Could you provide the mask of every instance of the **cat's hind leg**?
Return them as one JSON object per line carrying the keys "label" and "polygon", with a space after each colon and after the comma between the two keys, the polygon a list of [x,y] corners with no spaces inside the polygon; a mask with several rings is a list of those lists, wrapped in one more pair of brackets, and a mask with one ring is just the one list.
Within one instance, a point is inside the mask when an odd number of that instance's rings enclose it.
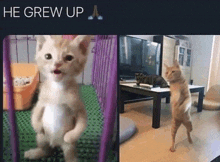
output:
{"label": "cat's hind leg", "polygon": [[36,136],[37,144],[37,148],[33,149],[31,149],[25,152],[24,155],[25,158],[35,160],[33,159],[38,159],[49,156],[53,153],[53,149],[49,146],[49,141],[47,141],[45,134],[39,133]]}
{"label": "cat's hind leg", "polygon": [[172,137],[172,144],[170,148],[170,151],[173,152],[175,151],[175,139],[177,131],[181,124],[181,121],[174,119],[172,119],[171,133]]}
{"label": "cat's hind leg", "polygon": [[70,144],[65,142],[61,147],[64,153],[65,162],[78,162],[77,154],[75,144]]}
{"label": "cat's hind leg", "polygon": [[192,130],[192,122],[189,120],[185,121],[183,121],[183,125],[186,127],[187,131],[187,135],[189,143],[193,144],[191,143],[194,143],[192,141],[192,137],[191,139],[190,133]]}

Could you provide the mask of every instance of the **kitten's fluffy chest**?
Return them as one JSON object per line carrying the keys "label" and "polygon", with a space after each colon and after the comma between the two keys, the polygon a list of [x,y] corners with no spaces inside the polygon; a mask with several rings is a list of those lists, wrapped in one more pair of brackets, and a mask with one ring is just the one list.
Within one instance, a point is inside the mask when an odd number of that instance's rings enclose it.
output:
{"label": "kitten's fluffy chest", "polygon": [[[44,100],[46,103],[53,104],[66,104],[75,100],[76,96],[73,94],[69,93],[69,91],[67,90],[71,89],[71,87],[67,88],[66,85],[58,82],[46,82],[42,87],[40,97],[40,99]],[[69,99],[70,97],[71,99],[71,100]]]}
{"label": "kitten's fluffy chest", "polygon": [[66,113],[64,108],[60,105],[51,104],[47,104],[45,107],[43,118],[43,124],[45,128],[53,134],[55,134],[65,125],[66,121],[65,122],[66,117]]}
{"label": "kitten's fluffy chest", "polygon": [[51,98],[56,99],[60,98],[64,95],[65,91],[65,88],[64,84],[57,82],[59,83],[53,82],[51,82],[50,88],[49,95]]}
{"label": "kitten's fluffy chest", "polygon": [[74,128],[74,118],[73,114],[70,114],[68,110],[65,106],[59,105],[49,104],[45,106],[45,108],[42,120],[43,120],[43,127],[46,134],[49,135],[50,141],[50,145],[54,146],[58,145],[63,142],[64,139],[63,138],[65,133],[70,130]]}
{"label": "kitten's fluffy chest", "polygon": [[74,101],[74,95],[71,95],[72,100],[71,101],[68,99],[70,94],[67,93],[63,84],[51,82],[48,86],[45,85],[43,91],[45,92],[40,96],[46,98],[45,103],[45,107],[43,117],[43,125],[46,134],[50,135],[51,139],[51,145],[56,145],[56,143],[58,143],[62,142],[64,133],[71,129],[73,129],[74,125],[74,111],[69,107],[68,103],[70,103],[73,99]]}

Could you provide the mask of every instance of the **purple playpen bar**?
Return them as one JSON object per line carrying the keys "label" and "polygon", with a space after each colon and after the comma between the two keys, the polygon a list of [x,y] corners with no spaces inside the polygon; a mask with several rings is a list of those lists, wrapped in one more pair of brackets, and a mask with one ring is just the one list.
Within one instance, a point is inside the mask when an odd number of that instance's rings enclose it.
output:
{"label": "purple playpen bar", "polygon": [[10,125],[11,137],[12,152],[13,160],[14,162],[18,162],[19,160],[18,143],[16,131],[17,130],[16,128],[15,113],[14,106],[13,91],[12,80],[10,64],[10,47],[9,42],[10,44],[8,37],[5,37],[4,41],[3,42],[3,53],[4,71],[6,79],[6,83],[7,99],[7,104],[8,108]]}
{"label": "purple playpen bar", "polygon": [[[101,90],[100,97],[102,100],[103,107],[105,108],[104,106],[106,102],[106,93],[105,93],[107,86],[103,86],[106,85],[108,84],[104,82],[104,77],[109,73],[105,73],[104,70],[106,66],[106,61],[107,55],[112,55],[109,53],[110,54],[106,53],[106,49],[108,48],[108,42],[110,42],[106,39],[105,41],[105,36],[107,35],[104,35],[103,38],[102,58],[100,61],[101,61],[101,66],[102,70],[100,70],[100,78],[101,82],[100,83],[99,81],[100,85],[99,87],[103,90]],[[102,96],[104,97],[101,97]]]}
{"label": "purple playpen bar", "polygon": [[111,76],[108,83],[108,89],[107,94],[108,92],[106,107],[104,114],[104,127],[101,139],[101,143],[99,157],[99,162],[105,162],[105,161],[107,158],[107,152],[108,152],[107,148],[109,143],[108,143],[110,139],[113,132],[115,119],[116,115],[117,101],[117,62],[117,36],[113,37],[115,38],[113,54],[113,61],[111,67]]}
{"label": "purple playpen bar", "polygon": [[[105,95],[107,92],[107,87],[103,85],[107,85],[107,83],[105,79],[106,78],[108,78],[109,70],[110,70],[108,64],[106,63],[110,62],[109,56],[110,58],[111,54],[110,51],[108,54],[107,52],[110,46],[109,45],[110,42],[112,42],[112,40],[109,40],[108,37],[108,35],[105,43],[105,46],[103,52],[104,57],[103,58],[102,63],[103,71],[105,75],[101,75],[101,81],[105,84],[102,84],[102,88],[104,89],[101,94],[101,96],[104,96],[104,101],[106,101],[106,95]],[[107,68],[107,72],[106,70]]]}
{"label": "purple playpen bar", "polygon": [[[96,87],[95,86],[96,90],[99,101],[101,100],[100,95],[101,89],[102,91],[101,84],[101,74],[102,70],[101,72],[102,67],[101,66],[101,62],[103,57],[102,52],[102,50],[104,43],[102,40],[102,36],[98,36],[100,35],[96,36],[101,39],[97,39],[97,43],[98,47],[99,50],[95,54],[96,57],[95,58],[98,62],[95,66],[96,70],[95,75],[96,73],[97,77],[94,87],[95,85]],[[102,102],[100,102],[102,110],[104,111],[103,109]]]}
{"label": "purple playpen bar", "polygon": [[96,38],[96,49],[94,54],[94,58],[93,71],[92,83],[96,90],[98,99],[100,103],[102,111],[104,111],[103,103],[102,99],[100,95],[102,91],[101,84],[102,83],[101,79],[101,75],[102,69],[101,64],[103,56],[102,55],[102,48],[104,44],[103,40],[102,42],[102,37],[101,35],[97,35]]}
{"label": "purple playpen bar", "polygon": [[[15,34],[16,46],[16,52],[17,64],[18,62],[18,51],[17,40],[17,36]],[[9,52],[9,54],[10,54],[10,53]]]}
{"label": "purple playpen bar", "polygon": [[[107,85],[108,79],[110,76],[109,76],[109,71],[112,69],[109,68],[109,64],[111,61],[111,56],[112,42],[114,41],[108,41],[108,49],[107,47],[105,52],[107,55],[105,58],[104,63],[105,61],[105,66],[103,70],[104,72],[104,74],[108,74],[108,75],[104,75],[106,76],[103,75],[103,82]],[[107,93],[107,87],[103,87],[105,88],[105,92],[104,90],[102,95],[105,95],[105,96],[106,97],[106,95],[105,94]],[[105,101],[106,101],[106,98],[105,97]],[[109,44],[110,42],[110,46]]]}

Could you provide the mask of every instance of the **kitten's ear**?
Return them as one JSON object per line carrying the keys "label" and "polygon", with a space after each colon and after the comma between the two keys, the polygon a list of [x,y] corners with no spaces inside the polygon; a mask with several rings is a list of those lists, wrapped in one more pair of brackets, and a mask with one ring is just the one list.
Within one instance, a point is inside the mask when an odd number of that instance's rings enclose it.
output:
{"label": "kitten's ear", "polygon": [[51,36],[49,35],[36,35],[35,38],[36,36],[37,44],[37,51],[40,51],[41,50],[43,45],[46,40],[50,40],[51,38]]}
{"label": "kitten's ear", "polygon": [[78,47],[79,47],[82,52],[83,55],[86,55],[87,53],[88,48],[90,44],[91,38],[91,36],[89,35],[79,35],[73,40],[75,44],[76,41]]}
{"label": "kitten's ear", "polygon": [[179,64],[177,60],[174,60],[174,66],[178,68],[180,68]]}

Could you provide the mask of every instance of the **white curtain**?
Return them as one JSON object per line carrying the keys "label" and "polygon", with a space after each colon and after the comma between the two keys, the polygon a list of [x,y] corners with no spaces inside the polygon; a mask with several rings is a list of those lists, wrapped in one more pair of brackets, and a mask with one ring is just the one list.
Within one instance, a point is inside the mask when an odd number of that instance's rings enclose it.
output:
{"label": "white curtain", "polygon": [[220,85],[220,35],[215,35],[213,45],[212,55],[211,59],[210,68],[208,84],[208,89],[212,86],[217,84]]}

